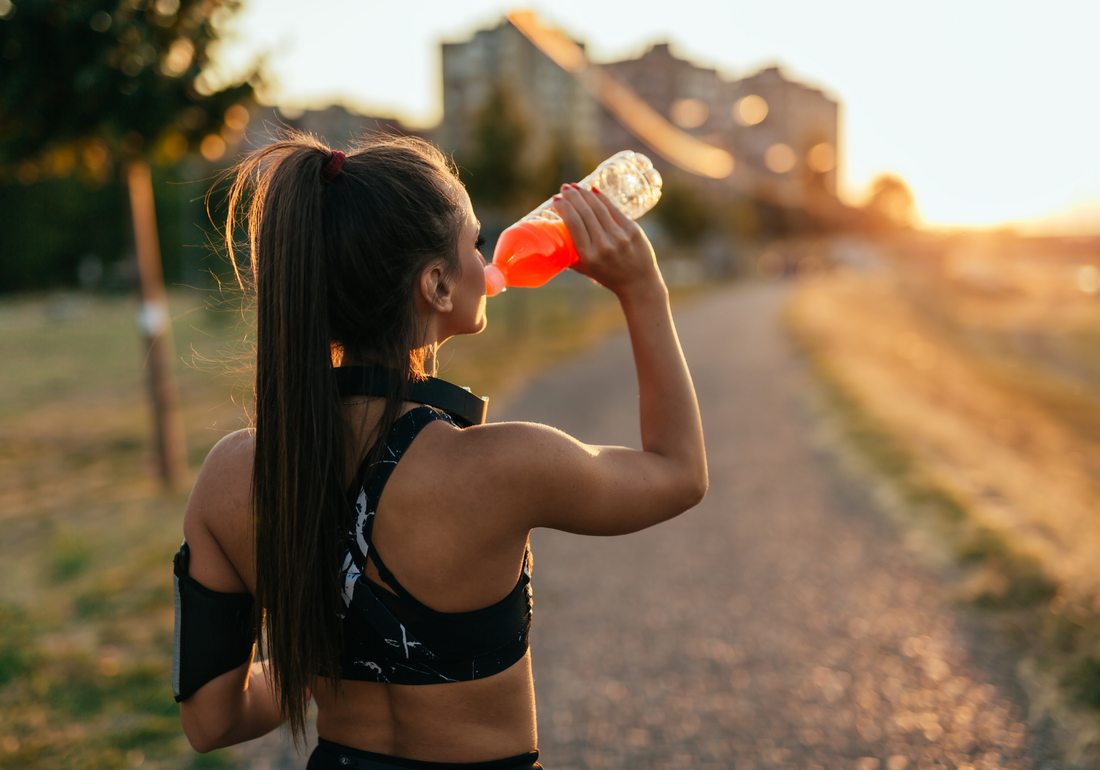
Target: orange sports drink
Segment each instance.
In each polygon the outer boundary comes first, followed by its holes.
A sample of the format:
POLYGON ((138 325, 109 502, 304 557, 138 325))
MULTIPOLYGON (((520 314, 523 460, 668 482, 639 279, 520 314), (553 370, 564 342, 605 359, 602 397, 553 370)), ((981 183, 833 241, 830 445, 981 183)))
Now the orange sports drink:
POLYGON ((507 228, 498 239, 491 266, 487 266, 487 286, 492 279, 488 278, 489 267, 499 272, 504 279, 507 287, 535 288, 543 285, 564 269, 578 261, 579 257, 562 220, 525 219, 507 228))
MULTIPOLYGON (((487 295, 494 296, 509 287, 535 288, 543 285, 560 272, 578 261, 579 257, 564 223, 553 208, 553 199, 549 199, 502 233, 496 245, 492 261, 485 269, 487 295)), ((630 151, 623 151, 603 162, 597 169, 578 184, 585 189, 595 187, 630 218, 636 219, 650 209, 660 198, 662 179, 646 156, 630 151)))

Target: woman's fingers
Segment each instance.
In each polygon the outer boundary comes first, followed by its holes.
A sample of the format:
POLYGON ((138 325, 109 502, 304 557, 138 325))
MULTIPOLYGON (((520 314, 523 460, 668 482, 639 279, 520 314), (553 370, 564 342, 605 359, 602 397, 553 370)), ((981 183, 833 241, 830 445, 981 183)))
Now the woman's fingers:
POLYGON ((586 226, 581 216, 572 202, 561 195, 556 195, 554 199, 554 208, 565 223, 575 248, 581 253, 582 249, 586 254, 591 248, 591 240, 586 226))
MULTIPOLYGON (((603 228, 589 202, 585 197, 584 192, 581 188, 570 185, 563 185, 561 195, 571 203, 583 223, 588 236, 588 240, 597 251, 604 247, 603 228)), ((581 245, 574 240, 574 245, 578 248, 578 253, 587 256, 586 252, 581 250, 581 245)))
POLYGON ((626 232, 616 223, 608 209, 611 204, 600 196, 576 185, 563 186, 563 196, 571 202, 584 223, 595 252, 586 256, 593 257, 599 255, 606 256, 619 249, 626 238, 626 232))
POLYGON ((581 196, 587 196, 585 199, 589 204, 603 228, 607 231, 613 233, 620 229, 620 225, 613 216, 612 211, 617 208, 603 195, 594 189, 591 191, 583 191, 581 196))

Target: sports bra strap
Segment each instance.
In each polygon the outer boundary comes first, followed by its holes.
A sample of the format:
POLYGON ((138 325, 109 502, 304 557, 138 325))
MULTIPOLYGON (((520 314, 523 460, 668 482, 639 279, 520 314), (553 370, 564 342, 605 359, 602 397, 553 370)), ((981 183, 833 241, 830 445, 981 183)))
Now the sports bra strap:
MULTIPOLYGON (((367 482, 366 491, 367 499, 377 506, 386 483, 400 459, 421 430, 437 420, 446 420, 454 424, 446 414, 426 406, 420 406, 411 410, 395 421, 385 445, 383 455, 375 466, 367 482)), ((366 522, 364 538, 368 546, 366 557, 374 563, 382 580, 404 599, 416 601, 396 579, 376 551, 372 539, 374 518, 372 515, 366 522)))

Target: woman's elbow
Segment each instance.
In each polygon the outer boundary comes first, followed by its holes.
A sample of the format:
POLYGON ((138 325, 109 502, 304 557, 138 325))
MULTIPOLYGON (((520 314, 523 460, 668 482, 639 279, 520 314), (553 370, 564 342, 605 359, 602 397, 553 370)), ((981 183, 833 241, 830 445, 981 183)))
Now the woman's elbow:
POLYGON ((689 486, 687 493, 688 504, 687 509, 692 508, 699 504, 704 499, 709 487, 709 476, 705 466, 699 473, 695 474, 689 486))
POLYGON ((675 499, 676 515, 697 506, 704 498, 709 486, 709 480, 706 465, 700 467, 682 469, 676 485, 675 499))
POLYGON ((200 732, 189 730, 185 727, 184 731, 190 745, 194 751, 200 754, 205 754, 220 747, 217 742, 210 737, 200 732))
POLYGON ((193 707, 188 707, 186 702, 181 704, 181 722, 184 733, 194 751, 200 754, 204 754, 229 745, 225 740, 228 731, 215 729, 215 725, 198 717, 193 707))

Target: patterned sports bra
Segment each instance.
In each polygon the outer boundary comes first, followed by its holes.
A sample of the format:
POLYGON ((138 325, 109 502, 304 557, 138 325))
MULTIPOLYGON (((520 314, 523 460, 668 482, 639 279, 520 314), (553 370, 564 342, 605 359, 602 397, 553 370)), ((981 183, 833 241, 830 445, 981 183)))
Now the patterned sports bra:
POLYGON ((358 471, 349 493, 349 526, 341 540, 344 649, 342 659, 343 679, 415 685, 474 680, 502 672, 526 655, 532 612, 530 548, 525 552, 522 572, 514 589, 498 603, 476 611, 457 613, 438 612, 424 605, 401 586, 382 561, 371 539, 374 517, 383 489, 394 468, 420 431, 435 420, 453 421, 444 413, 422 406, 409 411, 395 422, 387 437, 384 452, 373 472, 366 462, 358 471), (394 592, 389 591, 366 576, 366 559, 372 560, 381 578, 394 592))

